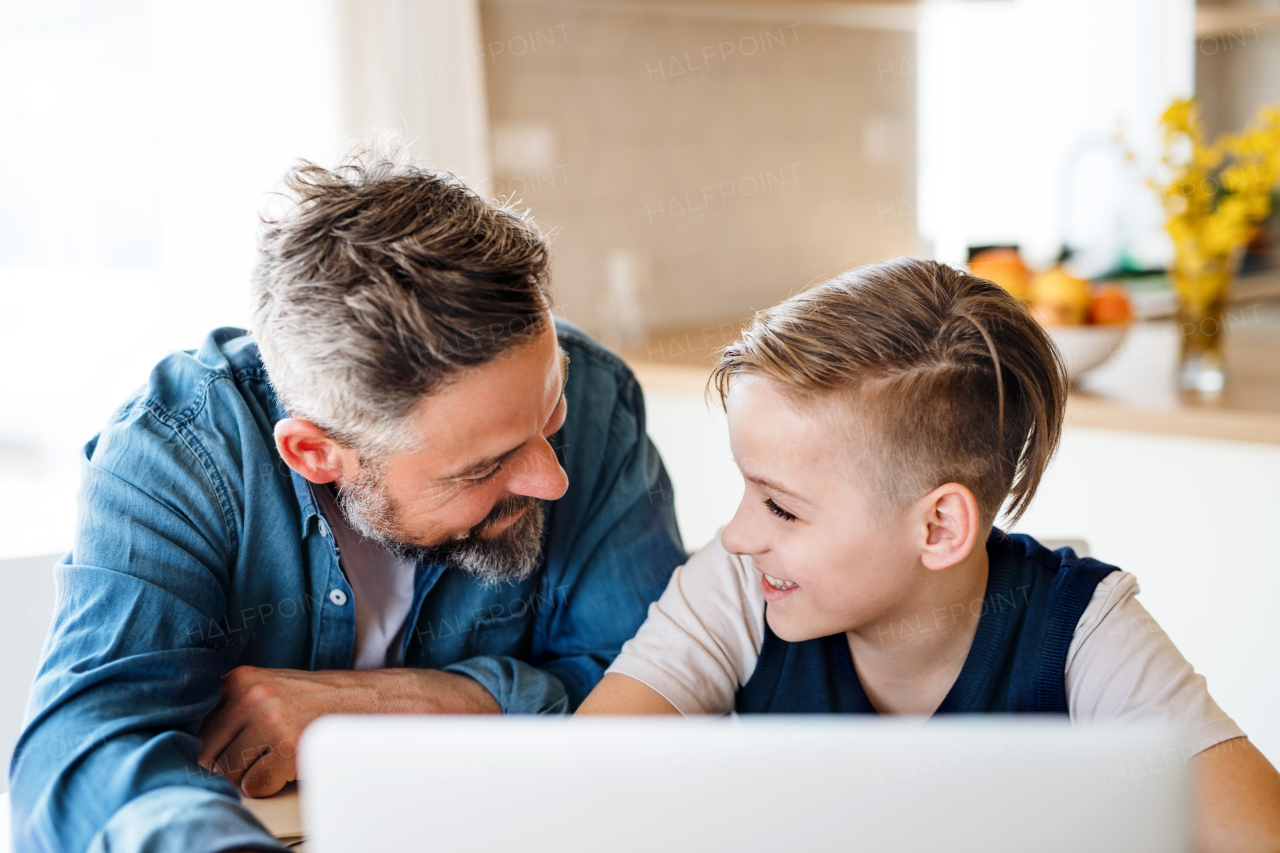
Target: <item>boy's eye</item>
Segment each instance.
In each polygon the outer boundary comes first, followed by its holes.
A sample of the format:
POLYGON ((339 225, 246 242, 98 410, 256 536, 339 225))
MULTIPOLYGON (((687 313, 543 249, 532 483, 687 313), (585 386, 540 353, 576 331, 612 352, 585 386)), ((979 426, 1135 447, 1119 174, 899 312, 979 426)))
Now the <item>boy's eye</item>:
POLYGON ((797 517, 779 506, 770 498, 764 498, 764 504, 769 512, 779 518, 785 521, 794 521, 797 517))
POLYGON ((464 482, 473 485, 477 485, 493 479, 497 474, 503 470, 503 466, 500 462, 489 472, 479 477, 473 478, 464 478, 464 482))

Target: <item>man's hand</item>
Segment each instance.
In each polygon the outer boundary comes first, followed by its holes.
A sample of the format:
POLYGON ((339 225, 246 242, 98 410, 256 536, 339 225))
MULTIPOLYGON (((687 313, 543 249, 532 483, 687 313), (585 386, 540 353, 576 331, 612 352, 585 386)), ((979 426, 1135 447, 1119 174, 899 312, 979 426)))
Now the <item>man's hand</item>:
POLYGON ((322 715, 340 713, 385 714, 414 713, 470 714, 502 712, 494 697, 474 679, 435 670, 401 669, 362 671, 307 671, 240 666, 223 676, 221 701, 205 719, 198 735, 203 741, 198 760, 203 768, 220 772, 251 797, 268 797, 296 778, 296 747, 306 725, 322 715))

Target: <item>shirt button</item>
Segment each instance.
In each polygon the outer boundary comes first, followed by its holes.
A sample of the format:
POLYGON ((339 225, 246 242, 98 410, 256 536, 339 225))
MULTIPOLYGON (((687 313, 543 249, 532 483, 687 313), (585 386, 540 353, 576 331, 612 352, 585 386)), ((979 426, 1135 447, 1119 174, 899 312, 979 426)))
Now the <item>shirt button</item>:
POLYGON ((346 604, 347 600, 347 594, 342 589, 334 588, 329 594, 329 598, 332 603, 337 606, 342 606, 346 604))

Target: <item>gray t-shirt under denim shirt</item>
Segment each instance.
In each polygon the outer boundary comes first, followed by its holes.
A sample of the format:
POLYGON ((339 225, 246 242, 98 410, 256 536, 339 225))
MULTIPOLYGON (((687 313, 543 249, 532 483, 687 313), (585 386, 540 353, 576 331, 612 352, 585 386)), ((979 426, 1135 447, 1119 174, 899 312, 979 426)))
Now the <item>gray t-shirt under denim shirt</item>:
POLYGON ((331 485, 313 485, 311 492, 317 496, 321 511, 337 546, 340 566, 352 589, 355 608, 355 646, 353 670, 366 670, 403 666, 402 642, 414 595, 415 564, 411 561, 399 559, 379 544, 364 537, 349 526, 337 503, 331 485))

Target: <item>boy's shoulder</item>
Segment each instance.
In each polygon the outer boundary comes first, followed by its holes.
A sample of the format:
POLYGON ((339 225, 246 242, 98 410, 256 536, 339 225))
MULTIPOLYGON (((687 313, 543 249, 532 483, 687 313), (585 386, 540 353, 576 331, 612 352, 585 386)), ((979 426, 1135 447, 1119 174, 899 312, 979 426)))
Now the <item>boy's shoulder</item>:
POLYGON ((993 559, 1008 559, 1037 568, 1050 577, 1054 596, 1068 595, 1074 600, 1087 601, 1101 582, 1112 574, 1122 572, 1118 567, 1077 553, 1077 548, 1084 550, 1085 544, 1079 540, 1043 543, 1028 534, 1008 534, 994 527, 988 542, 988 550, 993 559))
POLYGON ((1120 569, 1105 576, 1095 587, 1088 605, 1078 621, 1068 654, 1066 665, 1069 669, 1073 659, 1081 646, 1105 623, 1118 621, 1113 617, 1127 612, 1127 602, 1132 599, 1141 591, 1136 576, 1120 569))

